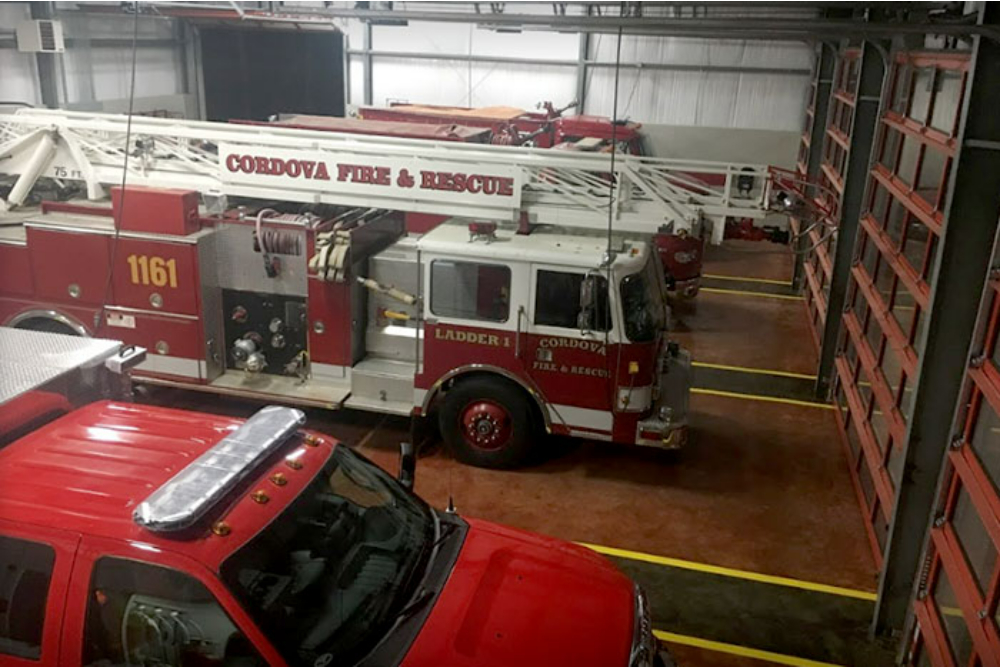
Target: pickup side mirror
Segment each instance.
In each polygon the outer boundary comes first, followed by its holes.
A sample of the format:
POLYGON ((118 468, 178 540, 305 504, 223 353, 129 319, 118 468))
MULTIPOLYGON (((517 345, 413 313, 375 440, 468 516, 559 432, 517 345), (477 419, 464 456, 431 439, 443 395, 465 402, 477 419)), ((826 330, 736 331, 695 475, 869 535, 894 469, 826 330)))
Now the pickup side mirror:
POLYGON ((580 285, 579 304, 579 312, 577 318, 577 324, 581 332, 589 332, 593 329, 596 306, 597 294, 597 278, 595 273, 588 273, 584 278, 580 285))
POLYGON ((412 443, 406 442, 402 442, 400 445, 399 467, 398 480, 401 485, 409 490, 413 489, 415 478, 416 460, 415 449, 412 443))

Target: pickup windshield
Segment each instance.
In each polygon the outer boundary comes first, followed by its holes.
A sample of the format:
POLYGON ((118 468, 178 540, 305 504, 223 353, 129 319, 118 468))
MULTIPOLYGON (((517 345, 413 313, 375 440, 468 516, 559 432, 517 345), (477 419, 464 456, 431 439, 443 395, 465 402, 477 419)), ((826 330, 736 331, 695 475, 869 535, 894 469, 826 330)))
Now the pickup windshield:
POLYGON ((666 309, 661 287, 663 282, 659 275, 653 258, 650 258, 643 269, 622 279, 620 286, 624 316, 625 332, 629 340, 636 343, 644 343, 654 341, 659 332, 664 328, 666 321, 666 309))
POLYGON ((338 446, 316 477, 290 506, 259 534, 226 560, 221 567, 221 578, 290 665, 347 665, 355 663, 373 648, 389 628, 421 578, 435 526, 429 510, 380 469, 342 445, 338 446))

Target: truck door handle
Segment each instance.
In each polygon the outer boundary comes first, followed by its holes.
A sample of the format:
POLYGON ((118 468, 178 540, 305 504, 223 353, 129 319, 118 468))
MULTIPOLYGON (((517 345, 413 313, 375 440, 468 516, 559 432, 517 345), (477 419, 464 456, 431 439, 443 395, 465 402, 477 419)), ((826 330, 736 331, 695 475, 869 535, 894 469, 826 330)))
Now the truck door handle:
POLYGON ((520 360, 521 354, 521 319, 525 312, 523 305, 518 307, 516 322, 515 349, 515 357, 520 360))

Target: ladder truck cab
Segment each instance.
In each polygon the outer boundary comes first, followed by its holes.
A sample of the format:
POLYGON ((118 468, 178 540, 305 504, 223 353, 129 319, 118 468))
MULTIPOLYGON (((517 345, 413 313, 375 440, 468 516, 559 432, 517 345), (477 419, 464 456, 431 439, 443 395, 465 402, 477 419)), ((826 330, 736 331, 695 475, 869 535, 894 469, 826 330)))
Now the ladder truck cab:
POLYGON ((540 432, 675 449, 686 441, 690 356, 668 339, 663 273, 650 240, 659 230, 706 231, 721 242, 725 216, 762 217, 770 205, 772 184, 766 167, 690 162, 608 155, 352 135, 318 131, 28 109, 0 119, 0 172, 8 181, 0 237, 0 325, 120 339, 151 351, 133 375, 146 382, 302 405, 370 410, 406 416, 437 416, 445 440, 461 460, 483 466, 512 466, 524 460, 540 432), (425 234, 408 234, 403 224, 403 210, 451 217, 425 234), (688 177, 692 171, 719 173, 723 185, 706 187, 688 177), (752 187, 736 190, 736 176, 754 174, 752 187), (32 206, 47 191, 54 199, 32 206))
POLYGON ((441 432, 468 462, 487 465, 517 461, 531 448, 529 428, 534 423, 558 434, 677 449, 686 442, 690 359, 687 352, 668 342, 666 331, 668 318, 661 269, 648 244, 637 239, 615 238, 609 255, 607 239, 551 228, 523 234, 448 222, 423 236, 415 245, 427 296, 422 301, 425 344, 415 389, 423 407, 439 403, 441 432))

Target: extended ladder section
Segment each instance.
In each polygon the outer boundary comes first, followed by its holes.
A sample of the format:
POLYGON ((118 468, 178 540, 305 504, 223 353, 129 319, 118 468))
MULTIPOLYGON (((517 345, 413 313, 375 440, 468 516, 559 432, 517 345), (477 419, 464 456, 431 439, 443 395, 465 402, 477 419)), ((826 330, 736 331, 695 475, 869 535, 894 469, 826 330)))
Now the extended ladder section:
POLYGON ((761 218, 771 209, 775 186, 768 166, 616 155, 613 164, 610 154, 417 140, 318 131, 132 116, 108 114, 30 109, 0 116, 0 173, 18 177, 3 204, 7 209, 21 205, 40 177, 85 182, 89 199, 103 199, 107 187, 121 183, 127 155, 127 184, 196 190, 207 196, 230 196, 382 208, 480 219, 606 230, 610 208, 614 230, 645 233, 690 231, 704 221, 712 221, 712 241, 721 243, 725 217, 761 218), (614 173, 614 195, 609 186, 614 173))

